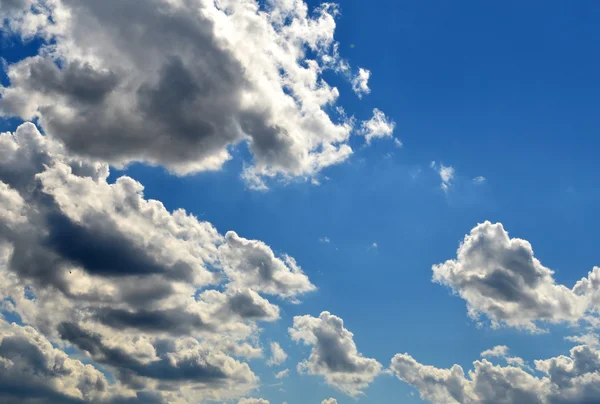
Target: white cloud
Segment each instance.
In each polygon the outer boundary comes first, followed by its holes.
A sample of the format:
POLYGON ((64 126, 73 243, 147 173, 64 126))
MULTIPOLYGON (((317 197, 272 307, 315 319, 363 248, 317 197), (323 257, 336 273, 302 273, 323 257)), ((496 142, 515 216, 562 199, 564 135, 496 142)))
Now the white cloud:
POLYGON ((557 323, 561 322, 574 323, 585 318, 584 313, 597 310, 598 289, 595 283, 600 269, 596 268, 585 278, 581 280, 571 289, 556 283, 553 277, 553 271, 545 267, 534 256, 532 247, 526 240, 511 238, 500 223, 483 222, 471 230, 470 234, 466 235, 457 252, 457 258, 433 266, 433 280, 450 288, 467 302, 469 315, 476 319, 483 314, 491 320, 493 326, 505 325, 539 331, 536 323, 542 322, 557 323))
POLYGON ((285 362, 288 356, 285 352, 277 342, 272 342, 270 345, 271 352, 271 356, 267 362, 268 367, 269 366, 275 366, 280 365, 285 362))
POLYGON ((360 132, 365 138, 367 144, 370 144, 373 139, 391 137, 394 131, 396 123, 390 119, 380 110, 376 108, 373 111, 373 116, 370 120, 362 122, 360 132))
POLYGON ((487 181, 488 180, 484 177, 482 176, 478 176, 474 178, 473 179, 472 181, 476 184, 481 184, 487 181))
POLYGON ((291 256, 284 255, 280 258, 275 256, 271 248, 263 242, 256 240, 249 240, 241 237, 232 231, 228 231, 225 236, 225 243, 219 247, 219 252, 224 269, 234 286, 249 287, 266 294, 279 295, 283 297, 294 297, 300 294, 312 291, 316 289, 291 256))
POLYGON ((281 379, 285 378, 289 376, 289 369, 285 369, 279 372, 275 375, 276 379, 281 379))
POLYGON ((352 80, 352 87, 354 91, 359 98, 370 93, 370 88, 368 87, 368 83, 371 73, 368 69, 359 68, 359 72, 352 80))
POLYGON ((318 240, 322 243, 330 243, 330 239, 327 237, 323 237, 318 240))
POLYGON ((473 363, 474 369, 466 376, 461 366, 455 365, 447 370, 421 364, 407 354, 398 354, 392 359, 391 370, 399 379, 417 388, 422 399, 432 403, 459 404, 499 403, 514 404, 522 403, 559 404, 591 403, 600 401, 600 352, 593 347, 582 345, 571 349, 570 355, 535 361, 536 370, 542 373, 542 377, 534 376, 521 367, 494 365, 485 359, 473 363))
POLYGON ((395 147, 400 148, 404 147, 403 146, 403 142, 400 140, 396 138, 395 137, 394 142, 395 147))
POLYGON ((508 347, 503 345, 499 345, 492 348, 493 349, 486 350, 481 353, 481 357, 504 357, 507 355, 508 351, 508 347))
POLYGON ((338 403, 336 399, 334 398, 331 398, 323 400, 321 404, 336 404, 338 403))
MULTIPOLYGON (((0 88, 0 116, 20 116, 24 120, 38 118, 46 133, 61 139, 71 151, 121 165, 139 161, 154 165, 161 165, 178 174, 220 169, 231 157, 230 148, 247 141, 253 157, 252 164, 244 174, 253 189, 263 189, 268 178, 310 177, 326 167, 344 161, 353 153, 348 141, 353 131, 353 119, 330 112, 337 104, 340 92, 325 80, 323 73, 329 70, 349 78, 350 65, 339 56, 339 45, 334 37, 338 7, 330 2, 311 10, 304 1, 244 0, 199 1, 137 0, 126 2, 115 0, 74 2, 66 0, 11 0, 5 28, 26 39, 37 38, 46 40, 39 54, 8 65, 9 87, 0 88)), ((351 83, 360 95, 368 92, 369 70, 361 69, 351 83)))
POLYGON ((240 400, 239 399, 238 404, 267 404, 271 403, 267 400, 260 398, 244 398, 240 400))
POLYGON ((598 334, 592 333, 588 333, 590 334, 586 334, 574 336, 569 336, 565 337, 565 340, 579 344, 583 345, 587 345, 595 347, 598 347, 600 344, 600 340, 598 334))
POLYGON ((368 358, 359 353, 353 339, 353 334, 344 327, 343 320, 327 312, 322 312, 318 318, 307 315, 294 317, 293 327, 289 329, 292 339, 298 342, 302 341, 305 345, 314 346, 308 359, 298 364, 298 372, 323 376, 328 384, 347 394, 354 396, 362 394, 362 390, 366 388, 381 371, 381 364, 374 359, 368 358))
POLYGON ((448 192, 452 186, 452 182, 454 178, 455 172, 454 168, 451 166, 445 166, 434 161, 430 162, 430 167, 436 171, 439 175, 442 182, 440 186, 445 191, 443 192, 448 192))

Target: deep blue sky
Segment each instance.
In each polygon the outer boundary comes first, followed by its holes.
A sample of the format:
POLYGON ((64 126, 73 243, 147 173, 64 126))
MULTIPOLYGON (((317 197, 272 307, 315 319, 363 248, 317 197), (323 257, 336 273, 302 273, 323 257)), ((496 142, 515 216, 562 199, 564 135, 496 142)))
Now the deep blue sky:
MULTIPOLYGON (((480 329, 467 318, 464 301, 451 295, 450 291, 431 282, 431 266, 454 257, 459 243, 469 230, 481 221, 502 222, 511 235, 529 240, 542 264, 557 271, 556 280, 570 287, 599 262, 597 229, 600 225, 600 193, 597 154, 600 147, 600 28, 600 4, 596 1, 483 1, 374 0, 366 1, 342 1, 337 33, 342 53, 352 64, 371 69, 371 94, 359 102, 346 82, 339 81, 343 103, 362 120, 377 106, 396 121, 396 135, 405 143, 401 150, 388 141, 376 141, 371 148, 357 147, 352 159, 323 173, 330 178, 317 187, 306 183, 276 185, 267 193, 247 191, 239 176, 241 150, 222 172, 177 179, 159 168, 133 166, 124 172, 145 184, 147 197, 161 200, 170 209, 182 207, 215 225, 221 233, 232 229, 244 237, 263 240, 275 250, 293 255, 320 290, 303 298, 301 306, 282 303, 282 320, 265 328, 265 338, 281 342, 290 355, 287 365, 291 367, 310 351, 291 342, 286 333, 294 315, 315 315, 325 309, 343 318, 360 351, 386 365, 395 353, 408 352, 421 362, 445 368, 457 362, 468 370, 481 351, 499 344, 508 345, 514 354, 529 360, 565 353, 569 346, 562 338, 572 332, 560 326, 550 334, 534 336, 514 330, 480 329), (434 160, 456 168, 454 187, 444 194, 438 174, 428 166, 434 160), (479 175, 487 178, 483 185, 471 183, 479 175), (318 242, 328 236, 330 243, 318 242)), ((309 403, 334 395, 341 404, 354 401, 330 390, 318 377, 292 375, 285 383, 286 393, 280 393, 270 370, 259 361, 253 364, 265 384, 258 394, 272 402, 309 403)), ((389 376, 382 375, 366 391, 369 403, 421 402, 408 394, 412 389, 389 376)), ((3 48, 3 58, 16 59, 29 52, 17 45, 3 48)), ((1 129, 13 128, 14 122, 1 122, 1 129)))

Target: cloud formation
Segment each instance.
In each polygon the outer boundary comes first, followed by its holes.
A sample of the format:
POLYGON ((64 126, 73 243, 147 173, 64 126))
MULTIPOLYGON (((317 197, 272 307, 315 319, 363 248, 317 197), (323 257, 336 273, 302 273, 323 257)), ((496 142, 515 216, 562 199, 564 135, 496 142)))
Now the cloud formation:
MULTIPOLYGON (((353 153, 348 143, 354 119, 328 112, 337 102, 340 92, 325 81, 323 72, 330 70, 349 78, 349 64, 339 56, 339 46, 334 37, 338 7, 329 2, 311 11, 304 1, 227 0, 216 2, 189 0, 80 1, 66 0, 12 0, 2 5, 7 12, 6 31, 26 39, 40 39, 45 42, 38 54, 8 65, 9 86, 0 89, 0 116, 17 116, 25 120, 38 119, 45 132, 63 141, 72 152, 121 166, 133 162, 161 165, 180 175, 221 168, 231 157, 230 148, 247 141, 254 160, 243 175, 256 188, 266 187, 264 178, 310 177, 325 167, 342 162, 353 153)), ((361 94, 368 92, 368 70, 361 69, 351 85, 361 94)))
POLYGON ((520 403, 559 404, 592 403, 600 401, 600 352, 596 348, 585 345, 579 345, 570 350, 569 356, 560 356, 544 360, 535 360, 535 369, 544 376, 538 377, 519 367, 496 365, 485 359, 473 363, 474 368, 466 376, 461 366, 455 365, 448 369, 443 369, 421 364, 408 354, 397 354, 392 360, 390 370, 401 380, 417 388, 422 399, 435 404, 469 404, 498 403, 515 404, 520 403))
POLYGON ((553 276, 553 271, 543 266, 534 255, 532 247, 526 240, 510 238, 501 223, 493 224, 487 221, 476 226, 466 235, 457 252, 457 258, 433 266, 433 281, 449 287, 455 293, 466 301, 469 315, 476 320, 483 314, 496 326, 504 325, 538 331, 537 323, 575 323, 598 311, 598 283, 600 268, 595 268, 571 289, 556 283, 553 276))
POLYGON ((370 93, 370 89, 368 83, 371 73, 368 69, 359 68, 358 74, 352 79, 352 88, 359 98, 370 93))
POLYGON ((440 186, 444 192, 448 192, 452 186, 453 181, 455 173, 455 169, 451 166, 445 166, 441 163, 439 164, 435 161, 430 162, 430 167, 436 171, 440 177, 441 181, 442 181, 440 186))
POLYGON ((368 358, 359 353, 353 339, 353 334, 344 327, 343 320, 327 312, 322 312, 318 318, 307 315, 294 317, 293 327, 288 330, 293 341, 301 342, 312 347, 309 358, 298 364, 298 372, 323 376, 328 384, 349 395, 354 396, 362 394, 362 390, 368 386, 381 371, 381 364, 374 359, 368 358))
MULTIPOLYGON (((278 258, 266 244, 227 233, 224 237, 211 225, 181 210, 169 212, 159 201, 144 199, 143 185, 127 176, 108 183, 108 165, 90 160, 72 157, 62 145, 49 136, 42 136, 33 123, 24 123, 13 133, 0 133, 0 297, 4 302, 4 309, 18 316, 28 327, 53 343, 66 344, 84 353, 107 370, 117 381, 106 388, 122 402, 129 400, 177 402, 239 398, 257 385, 259 379, 242 359, 260 357, 262 353, 257 341, 260 321, 270 322, 279 319, 279 308, 260 293, 294 298, 315 288, 291 257, 278 258)), ((78 396, 77 400, 93 400, 73 390, 64 394, 78 396)), ((7 377, 0 374, 0 383, 6 383, 7 377)))
POLYGON ((361 126, 360 132, 365 138, 367 144, 370 144, 373 139, 391 137, 394 131, 396 125, 394 121, 389 119, 380 109, 374 108, 372 118, 367 121, 364 121, 361 126))
POLYGON ((267 404, 271 403, 267 400, 260 398, 244 398, 240 400, 239 399, 238 404, 267 404))
POLYGON ((277 342, 272 342, 270 345, 271 352, 271 356, 267 362, 267 365, 271 366, 275 366, 280 365, 286 360, 288 356, 285 352, 277 342))

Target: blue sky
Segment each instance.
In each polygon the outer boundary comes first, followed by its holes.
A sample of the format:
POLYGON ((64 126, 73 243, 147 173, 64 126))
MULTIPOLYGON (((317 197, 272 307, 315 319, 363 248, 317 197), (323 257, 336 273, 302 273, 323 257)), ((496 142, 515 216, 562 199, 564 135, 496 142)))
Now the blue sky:
MULTIPOLYGON (((280 307, 280 319, 262 324, 258 336, 266 357, 247 360, 260 382, 246 397, 261 397, 273 403, 318 403, 332 396, 340 403, 410 403, 427 402, 427 387, 416 388, 390 374, 381 373, 355 398, 318 376, 299 374, 295 365, 308 358, 312 349, 289 338, 295 316, 309 315, 316 318, 325 310, 342 319, 360 353, 388 368, 392 356, 406 352, 420 363, 446 369, 457 363, 467 372, 483 351, 502 344, 532 367, 534 360, 566 355, 575 344, 564 337, 593 333, 593 326, 582 321, 576 326, 560 321, 533 320, 548 332, 539 334, 505 323, 496 329, 490 326, 490 315, 483 311, 481 325, 468 317, 466 301, 458 295, 461 290, 432 282, 432 266, 455 258, 462 239, 480 222, 502 223, 511 238, 527 239, 542 265, 553 270, 554 281, 570 289, 599 263, 596 230, 600 224, 597 153, 600 124, 599 74, 600 5, 593 1, 451 2, 374 0, 369 2, 342 1, 334 32, 341 56, 351 65, 368 69, 370 93, 358 98, 345 74, 328 69, 322 76, 340 91, 338 103, 359 122, 370 120, 374 107, 382 110, 395 127, 392 135, 404 144, 398 148, 390 137, 375 138, 369 146, 359 134, 348 137, 354 154, 336 164, 280 182, 267 176, 268 191, 253 191, 239 174, 259 157, 243 143, 228 146, 232 157, 217 170, 181 175, 172 174, 172 160, 144 160, 155 151, 136 150, 123 168, 111 160, 110 184, 124 174, 143 184, 145 198, 160 200, 170 212, 179 208, 213 224, 222 235, 231 229, 246 239, 264 241, 275 253, 292 255, 317 290, 299 296, 300 305, 279 296, 269 300, 280 307), (265 364, 271 340, 279 343, 289 357, 281 366, 270 367, 265 364), (447 190, 442 189, 439 167, 455 169, 447 190), (289 367, 291 376, 277 381, 275 373, 289 367), (311 184, 310 177, 319 179, 320 185, 311 184)), ((23 41, 15 34, 4 34, 0 49, 9 66, 37 53, 44 40, 23 41)), ((0 104, 0 130, 13 132, 28 117, 11 114, 6 104, 0 104)), ((66 150, 79 153, 78 143, 65 135, 66 150)), ((42 111, 41 131, 57 131, 46 117, 42 111)), ((105 155, 86 150, 85 157, 106 160, 105 155)), ((16 87, 5 75, 2 82, 7 88, 16 87)), ((543 378, 539 369, 532 374, 543 378)))

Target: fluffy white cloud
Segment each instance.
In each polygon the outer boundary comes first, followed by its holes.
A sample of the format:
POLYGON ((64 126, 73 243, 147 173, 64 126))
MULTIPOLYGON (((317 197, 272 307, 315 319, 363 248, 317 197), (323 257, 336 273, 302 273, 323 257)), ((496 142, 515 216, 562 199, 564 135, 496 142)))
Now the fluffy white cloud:
POLYGON ((593 347, 582 345, 571 349, 570 355, 535 361, 536 370, 543 373, 543 377, 534 376, 520 367, 495 365, 485 359, 473 362, 474 368, 467 376, 458 364, 449 369, 442 369, 421 364, 407 354, 398 354, 392 359, 391 370, 399 379, 416 387, 419 391, 422 399, 437 404, 471 404, 494 403, 516 404, 522 403, 557 404, 591 403, 600 401, 600 351, 593 347))
POLYGON ((321 404, 337 404, 337 400, 334 398, 331 398, 323 400, 321 404))
POLYGON ((70 157, 64 148, 50 136, 42 136, 33 124, 20 125, 15 133, 0 133, 0 299, 4 301, 4 309, 14 313, 53 343, 67 344, 80 350, 114 376, 124 403, 138 398, 142 402, 195 402, 199 400, 223 400, 243 396, 257 385, 258 378, 240 358, 261 356, 258 322, 278 320, 279 308, 261 296, 260 292, 294 297, 315 288, 291 257, 277 258, 265 243, 230 235, 223 236, 211 225, 181 210, 170 212, 158 201, 145 199, 141 183, 124 176, 111 183, 107 181, 109 172, 106 164, 70 157))
MULTIPOLYGON (((330 70, 349 78, 350 65, 340 57, 334 36, 338 7, 330 2, 311 10, 304 1, 221 0, 217 2, 196 0, 75 1, 71 0, 10 0, 1 6, 6 13, 5 29, 26 39, 39 38, 45 41, 38 54, 8 66, 9 87, 0 88, 0 116, 18 116, 28 121, 36 116, 46 132, 60 139, 74 152, 120 165, 135 161, 164 166, 178 174, 218 169, 231 158, 229 148, 247 140, 254 159, 243 177, 255 180, 254 187, 265 187, 263 179, 274 177, 310 177, 325 167, 341 162, 353 153, 348 141, 353 129, 353 119, 332 113, 340 92, 325 81, 323 71, 330 70)), ((361 68, 352 85, 361 94, 368 92, 368 71, 361 68)))
POLYGON ((391 137, 394 131, 396 125, 394 121, 389 119, 380 109, 374 108, 372 118, 367 121, 363 121, 360 132, 365 137, 367 144, 370 144, 373 139, 380 138, 391 137))
POLYGON ((279 372, 275 375, 276 379, 281 379, 285 378, 289 376, 289 369, 285 369, 279 372))
POLYGON ((328 384, 347 394, 354 396, 361 394, 362 390, 366 388, 381 371, 381 365, 377 360, 365 357, 359 353, 353 339, 353 334, 344 327, 342 319, 323 311, 318 318, 307 315, 294 317, 293 327, 289 329, 292 339, 313 347, 309 358, 298 365, 298 371, 310 374, 323 376, 328 384))
POLYGON ((556 283, 553 277, 553 271, 545 267, 534 256, 532 247, 526 240, 511 238, 500 223, 483 222, 471 230, 470 234, 466 235, 457 252, 457 258, 433 266, 433 281, 449 287, 467 302, 469 315, 476 319, 482 314, 488 317, 494 326, 505 325, 539 331, 535 323, 544 322, 556 323, 561 322, 573 323, 585 318, 586 311, 595 311, 597 306, 598 287, 595 282, 600 271, 597 267, 585 278, 580 281, 571 289, 556 283))
POLYGON ((370 93, 370 89, 368 83, 371 73, 368 69, 359 68, 358 74, 352 79, 352 88, 359 98, 362 98, 362 96, 370 93))
POLYGON ((272 342, 270 345, 271 352, 271 356, 267 362, 267 365, 271 366, 275 366, 280 365, 286 360, 288 356, 285 352, 277 342, 272 342))

